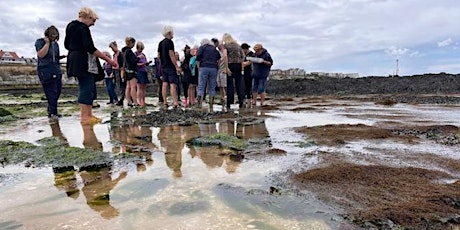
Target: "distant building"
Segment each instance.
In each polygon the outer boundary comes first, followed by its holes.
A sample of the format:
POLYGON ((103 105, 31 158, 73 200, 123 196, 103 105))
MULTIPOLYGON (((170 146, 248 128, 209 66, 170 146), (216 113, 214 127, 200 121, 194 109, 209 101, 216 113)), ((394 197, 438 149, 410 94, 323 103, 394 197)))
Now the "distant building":
POLYGON ((357 73, 335 73, 319 72, 315 72, 307 73, 304 69, 296 68, 292 68, 286 70, 274 69, 270 71, 270 77, 277 79, 278 78, 311 78, 317 76, 322 77, 343 78, 359 78, 359 74, 357 73))
POLYGON ((357 73, 335 73, 317 72, 312 72, 311 74, 313 75, 329 77, 336 78, 359 78, 359 74, 357 73))
POLYGON ((22 58, 19 57, 16 53, 16 52, 0 50, 0 64, 26 64, 26 61, 22 58))

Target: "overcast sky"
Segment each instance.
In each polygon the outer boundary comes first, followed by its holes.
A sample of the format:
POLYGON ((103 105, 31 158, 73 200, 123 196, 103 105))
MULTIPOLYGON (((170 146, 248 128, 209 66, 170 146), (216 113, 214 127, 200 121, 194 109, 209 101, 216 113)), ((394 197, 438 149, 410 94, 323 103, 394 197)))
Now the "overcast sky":
POLYGON ((161 31, 164 25, 172 25, 175 33, 174 42, 177 50, 181 52, 185 44, 198 44, 202 39, 216 37, 220 39, 225 32, 230 33, 240 44, 246 42, 252 46, 256 43, 261 43, 267 49, 274 59, 274 69, 302 68, 309 72, 329 72, 358 73, 362 76, 376 75, 385 76, 396 73, 396 59, 399 59, 399 75, 406 75, 443 72, 452 73, 460 73, 460 0, 291 0, 210 1, 200 0, 187 1, 179 0, 162 1, 132 0, 81 0, 75 1, 65 0, 0 0, 0 49, 17 52, 19 56, 30 57, 36 56, 34 45, 36 39, 43 36, 44 29, 53 24, 59 29, 61 36, 60 42, 61 53, 68 53, 63 45, 66 24, 77 18, 77 13, 82 6, 89 6, 101 17, 91 29, 92 35, 97 48, 102 51, 110 51, 107 44, 115 39, 122 48, 125 36, 131 36, 144 43, 146 47, 144 51, 150 60, 156 55, 157 45, 162 38, 161 31))

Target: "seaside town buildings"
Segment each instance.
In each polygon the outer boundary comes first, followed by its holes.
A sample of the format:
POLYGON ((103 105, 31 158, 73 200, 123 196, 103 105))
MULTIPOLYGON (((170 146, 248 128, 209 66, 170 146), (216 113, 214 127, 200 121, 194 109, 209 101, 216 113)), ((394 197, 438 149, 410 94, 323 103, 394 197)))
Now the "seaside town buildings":
POLYGON ((16 53, 17 52, 0 50, 0 64, 36 64, 37 62, 36 57, 30 58, 19 57, 16 53))

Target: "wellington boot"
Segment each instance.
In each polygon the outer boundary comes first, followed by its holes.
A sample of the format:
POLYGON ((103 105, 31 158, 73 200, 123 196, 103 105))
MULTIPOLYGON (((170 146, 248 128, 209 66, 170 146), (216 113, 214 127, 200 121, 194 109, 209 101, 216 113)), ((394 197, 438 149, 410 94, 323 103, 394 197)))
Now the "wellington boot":
POLYGON ((213 108, 214 102, 214 97, 210 97, 209 106, 209 110, 212 114, 214 112, 213 108))
POLYGON ((197 108, 202 108, 202 96, 198 96, 197 108))

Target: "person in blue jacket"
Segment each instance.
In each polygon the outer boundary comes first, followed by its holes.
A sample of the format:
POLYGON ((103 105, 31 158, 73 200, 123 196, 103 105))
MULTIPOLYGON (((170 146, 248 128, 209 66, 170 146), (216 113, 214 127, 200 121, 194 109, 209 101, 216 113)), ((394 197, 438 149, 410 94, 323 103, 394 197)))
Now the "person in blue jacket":
POLYGON ((48 104, 47 110, 49 118, 54 119, 62 117, 62 115, 58 113, 57 106, 58 108, 58 100, 60 96, 62 87, 62 75, 61 66, 59 60, 67 56, 64 55, 60 56, 59 45, 58 46, 59 34, 58 29, 52 25, 45 30, 44 37, 36 40, 35 45, 38 59, 37 70, 37 74, 42 85, 48 104))
POLYGON ((257 101, 257 96, 260 95, 261 106, 264 106, 265 98, 266 83, 270 72, 271 66, 273 65, 273 61, 271 56, 265 48, 260 44, 256 44, 253 48, 255 52, 254 57, 255 57, 252 62, 253 65, 252 76, 254 80, 252 90, 253 94, 252 101, 252 105, 255 106, 257 101))

